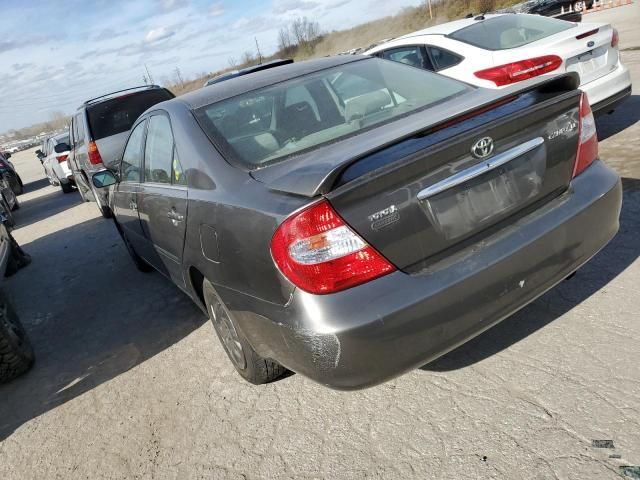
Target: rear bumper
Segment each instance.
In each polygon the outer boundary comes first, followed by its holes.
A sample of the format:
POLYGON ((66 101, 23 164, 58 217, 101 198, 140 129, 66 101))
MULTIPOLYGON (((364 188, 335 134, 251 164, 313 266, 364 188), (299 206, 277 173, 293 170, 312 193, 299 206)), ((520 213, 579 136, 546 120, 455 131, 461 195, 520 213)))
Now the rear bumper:
POLYGON ((628 87, 617 93, 599 102, 592 106, 593 114, 600 115, 609 113, 615 109, 618 105, 624 101, 630 96, 632 91, 632 87, 628 85, 628 87))
POLYGON ((593 113, 605 113, 611 110, 611 108, 606 109, 612 104, 618 103, 626 98, 631 92, 631 81, 630 72, 620 61, 617 68, 608 74, 591 82, 579 86, 587 94, 593 113))
POLYGON ((242 307, 230 292, 225 292, 244 334, 261 355, 273 358, 292 370, 333 388, 352 389, 374 385, 429 362, 484 331, 529 303, 571 274, 604 247, 618 231, 622 189, 619 176, 598 160, 573 181, 568 191, 532 214, 519 220, 512 226, 464 252, 430 267, 429 271, 413 275, 397 272, 348 290, 330 295, 312 295, 296 289, 287 307, 263 306, 263 315, 250 314, 259 306, 242 307))

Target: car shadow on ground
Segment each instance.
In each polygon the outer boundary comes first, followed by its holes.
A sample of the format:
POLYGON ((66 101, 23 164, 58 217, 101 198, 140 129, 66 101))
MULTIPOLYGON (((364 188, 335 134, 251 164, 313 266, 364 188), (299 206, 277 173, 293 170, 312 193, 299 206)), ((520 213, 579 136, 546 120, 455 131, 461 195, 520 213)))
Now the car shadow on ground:
POLYGON ((21 208, 13 214, 16 218, 17 228, 24 227, 30 225, 46 218, 49 218, 57 214, 82 203, 83 201, 78 193, 74 191, 68 194, 64 194, 61 189, 22 201, 23 197, 19 197, 21 204, 21 208))
MULTIPOLYGON (((3 287, 11 297, 32 341, 36 355, 36 363, 30 372, 0 388, 0 442, 26 422, 104 383, 161 352, 182 339, 204 323, 205 318, 188 297, 158 273, 142 273, 135 269, 111 221, 100 218, 90 220, 39 238, 22 246, 33 257, 33 263, 5 281, 3 287)), ((59 195, 66 203, 70 197, 59 195)))
POLYGON ((606 247, 571 278, 563 282, 523 309, 477 337, 420 369, 427 371, 449 371, 467 367, 483 360, 515 344, 553 321, 604 287, 622 272, 640 256, 640 180, 625 178, 623 182, 624 193, 619 232, 606 247))
POLYGON ((614 112, 610 114, 606 114, 596 117, 596 123, 598 138, 600 142, 616 134, 640 121, 640 95, 632 95, 618 106, 614 112))
POLYGON ((45 178, 41 178, 41 179, 27 183, 23 184, 24 189, 24 193, 29 193, 46 187, 50 185, 49 181, 45 178))

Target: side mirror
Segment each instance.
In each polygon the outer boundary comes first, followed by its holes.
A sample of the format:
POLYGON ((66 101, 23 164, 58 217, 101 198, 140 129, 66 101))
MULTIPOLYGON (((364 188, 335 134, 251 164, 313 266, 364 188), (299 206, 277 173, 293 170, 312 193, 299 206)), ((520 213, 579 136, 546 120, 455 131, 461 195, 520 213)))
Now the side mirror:
POLYGON ((54 149, 55 153, 63 153, 71 150, 70 146, 66 143, 59 143, 55 145, 54 149))
POLYGON ((104 188, 116 184, 118 181, 116 175, 112 171, 108 170, 104 170, 94 174, 92 177, 92 181, 93 185, 97 188, 104 188))
POLYGON ((40 157, 44 156, 44 153, 39 149, 35 151, 36 156, 40 157))
POLYGON ((6 160, 9 160, 7 159, 11 158, 12 154, 8 152, 6 152, 3 154, 6 160))

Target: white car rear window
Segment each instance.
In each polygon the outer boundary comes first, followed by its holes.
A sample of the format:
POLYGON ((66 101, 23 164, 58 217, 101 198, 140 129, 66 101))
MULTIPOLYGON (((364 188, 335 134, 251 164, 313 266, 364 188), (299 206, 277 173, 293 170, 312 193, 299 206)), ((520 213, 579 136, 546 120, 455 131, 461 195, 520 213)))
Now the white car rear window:
POLYGON ((537 15, 515 14, 508 14, 479 21, 448 35, 447 37, 488 50, 502 50, 520 47, 575 27, 575 23, 537 15))

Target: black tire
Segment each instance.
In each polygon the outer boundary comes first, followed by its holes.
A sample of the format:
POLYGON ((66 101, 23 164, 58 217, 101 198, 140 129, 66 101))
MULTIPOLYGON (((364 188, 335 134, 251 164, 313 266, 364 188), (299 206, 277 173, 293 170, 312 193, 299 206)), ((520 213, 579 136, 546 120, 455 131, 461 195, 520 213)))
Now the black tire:
POLYGON ((64 183, 61 182, 60 186, 64 194, 70 193, 74 190, 73 189, 72 185, 68 182, 64 183))
POLYGON ((7 219, 5 223, 7 227, 11 228, 15 227, 16 224, 15 219, 11 210, 7 204, 4 198, 3 197, 0 201, 2 205, 4 212, 5 215, 7 219))
POLYGON ((100 201, 98 196, 95 191, 96 190, 91 189, 92 193, 94 197, 97 207, 99 210, 103 218, 111 218, 113 217, 112 210, 107 206, 103 206, 100 201))
POLYGON ((203 293, 209 317, 213 324, 220 341, 236 371, 247 381, 256 385, 268 383, 278 379, 288 370, 273 360, 264 358, 257 354, 242 333, 233 317, 215 291, 211 283, 205 279, 203 283, 203 293))
POLYGON ((0 383, 7 382, 26 372, 33 365, 34 359, 34 355, 32 347, 27 335, 17 315, 5 295, 0 292, 0 383))
POLYGON ((114 222, 117 230, 124 243, 127 250, 137 269, 142 272, 147 273, 152 272, 153 268, 136 252, 133 246, 129 241, 117 221, 114 218, 114 222))
POLYGON ((14 192, 16 196, 24 193, 24 189, 23 184, 19 176, 17 175, 16 174, 16 178, 12 185, 12 189, 14 192))

